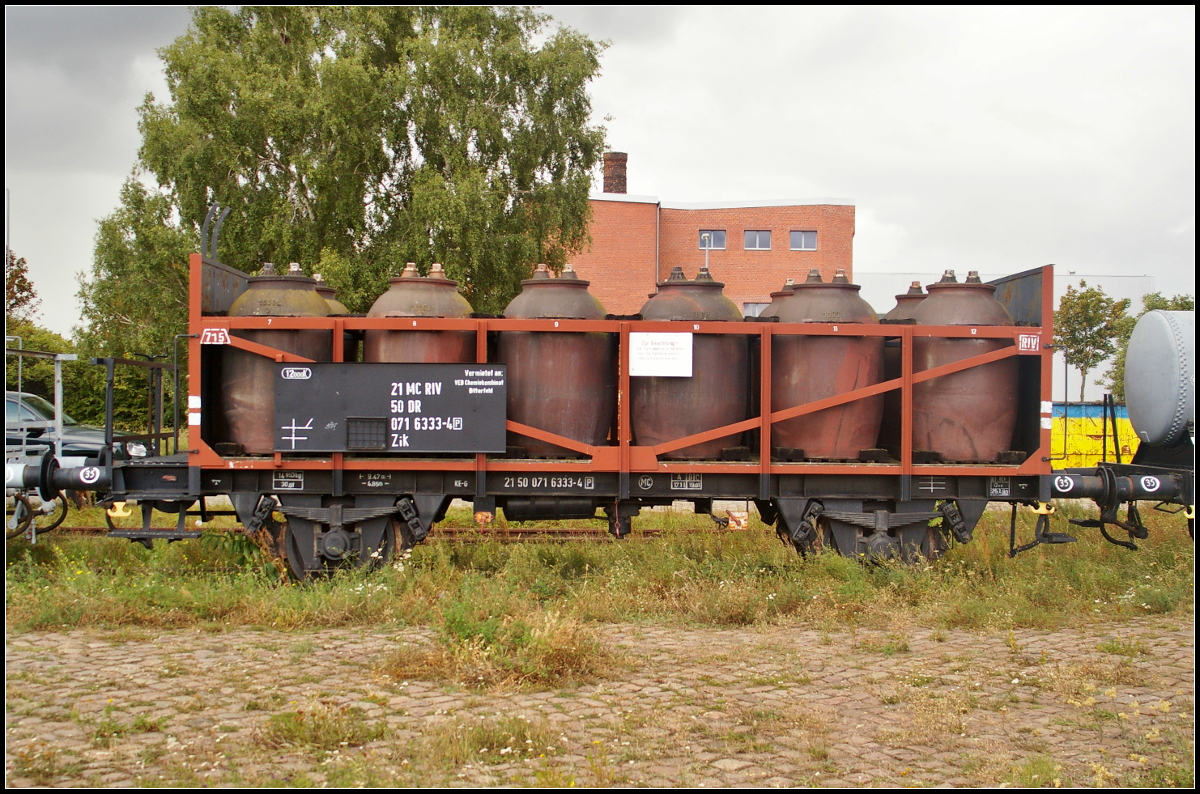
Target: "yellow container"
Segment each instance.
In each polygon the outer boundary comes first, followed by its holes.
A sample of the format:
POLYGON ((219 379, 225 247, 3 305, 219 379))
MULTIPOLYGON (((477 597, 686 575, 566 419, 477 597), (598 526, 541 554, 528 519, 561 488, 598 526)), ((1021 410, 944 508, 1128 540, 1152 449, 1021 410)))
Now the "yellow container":
MULTIPOLYGON (((1054 403, 1051 439, 1051 456, 1054 469, 1093 467, 1103 459, 1113 463, 1116 459, 1111 421, 1108 430, 1107 455, 1104 454, 1104 437, 1103 406, 1098 403, 1054 403)), ((1129 463, 1138 449, 1139 441, 1129 420, 1125 406, 1116 406, 1116 427, 1122 462, 1129 463)))

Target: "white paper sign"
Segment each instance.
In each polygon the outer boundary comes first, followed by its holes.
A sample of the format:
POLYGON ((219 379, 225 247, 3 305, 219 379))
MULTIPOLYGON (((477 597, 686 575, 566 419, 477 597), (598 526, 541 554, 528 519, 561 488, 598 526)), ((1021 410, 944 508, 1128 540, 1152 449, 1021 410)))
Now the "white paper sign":
POLYGON ((629 336, 630 342, 630 375, 646 377, 692 377, 692 333, 657 333, 631 332, 629 336))

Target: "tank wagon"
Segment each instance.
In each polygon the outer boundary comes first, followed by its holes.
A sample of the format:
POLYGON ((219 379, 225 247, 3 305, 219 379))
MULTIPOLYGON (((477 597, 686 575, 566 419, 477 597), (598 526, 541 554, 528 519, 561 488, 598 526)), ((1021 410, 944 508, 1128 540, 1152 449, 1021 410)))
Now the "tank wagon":
POLYGON ((935 559, 951 539, 966 543, 989 501, 1012 505, 1029 507, 1040 514, 1036 538, 1021 548, 1072 539, 1049 531, 1050 502, 1059 497, 1095 499, 1102 509, 1097 526, 1144 533, 1137 518, 1117 518, 1117 507, 1144 499, 1192 510, 1192 475, 1174 447, 1191 440, 1176 412, 1152 420, 1170 455, 1089 469, 1054 471, 1051 457, 1052 266, 1035 268, 985 284, 973 273, 962 283, 949 271, 918 303, 881 319, 842 273, 827 284, 816 272, 777 293, 768 317, 742 318, 711 274, 672 272, 637 316, 607 315, 582 278, 538 268, 502 318, 474 315, 439 266, 405 269, 367 315, 350 315, 298 270, 252 276, 217 262, 214 245, 190 257, 188 449, 140 460, 96 460, 107 503, 139 503, 143 528, 120 533, 133 539, 190 537, 185 515, 209 515, 205 499, 227 495, 247 533, 267 532, 300 579, 347 562, 368 564, 421 542, 455 498, 470 501, 481 524, 502 510, 509 519, 602 519, 619 539, 642 508, 685 500, 709 514, 714 500, 751 500, 784 541, 803 553, 826 547, 849 557, 935 559), (154 509, 178 514, 176 530, 150 529, 154 509))

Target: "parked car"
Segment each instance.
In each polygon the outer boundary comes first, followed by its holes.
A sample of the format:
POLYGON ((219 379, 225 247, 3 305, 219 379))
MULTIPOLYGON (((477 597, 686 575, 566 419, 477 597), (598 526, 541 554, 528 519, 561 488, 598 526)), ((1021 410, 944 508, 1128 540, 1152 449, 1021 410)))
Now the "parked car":
MULTIPOLYGON (((52 445, 53 427, 41 427, 41 423, 54 423, 54 405, 40 396, 30 393, 6 391, 6 448, 22 447, 22 441, 30 453, 41 454, 52 445), (37 422, 39 426, 29 427, 37 422)), ((105 442, 105 428, 80 423, 63 412, 62 454, 66 457, 97 457, 105 442)), ((147 456, 147 446, 141 441, 122 442, 116 439, 129 434, 115 433, 113 454, 117 459, 147 456)))

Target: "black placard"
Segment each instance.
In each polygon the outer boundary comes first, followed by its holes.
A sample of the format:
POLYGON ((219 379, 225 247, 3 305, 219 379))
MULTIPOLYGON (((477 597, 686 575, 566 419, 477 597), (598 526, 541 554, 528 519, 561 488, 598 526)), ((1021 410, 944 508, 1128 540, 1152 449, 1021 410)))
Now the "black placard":
POLYGON ((277 365, 275 389, 275 450, 281 452, 426 453, 435 452, 475 453, 505 452, 506 388, 506 366, 502 364, 443 364, 317 363, 277 365))

